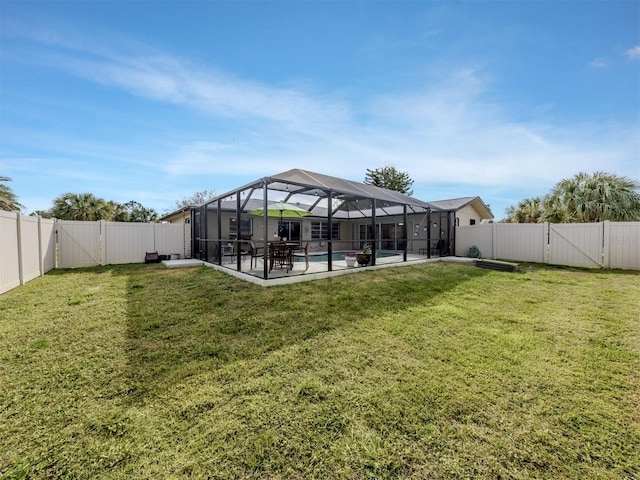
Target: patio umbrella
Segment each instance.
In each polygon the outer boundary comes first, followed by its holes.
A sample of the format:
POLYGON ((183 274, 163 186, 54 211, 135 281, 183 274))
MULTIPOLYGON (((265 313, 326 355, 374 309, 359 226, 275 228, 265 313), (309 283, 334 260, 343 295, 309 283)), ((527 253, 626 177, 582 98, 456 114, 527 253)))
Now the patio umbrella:
MULTIPOLYGON (((275 202, 267 206, 267 216, 272 217, 279 217, 281 222, 283 218, 291 218, 304 217, 312 214, 308 211, 303 209, 295 205, 284 202, 275 202)), ((264 216, 264 208, 249 211, 250 214, 258 216, 264 216)))

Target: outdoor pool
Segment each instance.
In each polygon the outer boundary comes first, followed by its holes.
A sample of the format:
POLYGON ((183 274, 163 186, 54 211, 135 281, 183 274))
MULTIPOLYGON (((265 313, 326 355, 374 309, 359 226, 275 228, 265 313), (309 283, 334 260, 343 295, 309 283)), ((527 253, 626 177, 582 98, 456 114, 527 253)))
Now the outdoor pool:
MULTIPOLYGON (((309 262, 328 262, 328 252, 319 252, 315 253, 311 252, 309 254, 309 262)), ((341 251, 339 252, 333 252, 332 257, 332 261, 340 261, 345 260, 346 251, 341 251)), ((384 258, 399 255, 394 252, 376 252, 376 258, 384 258)), ((299 257, 298 256, 294 257, 294 262, 303 262, 305 261, 304 257, 299 257)))

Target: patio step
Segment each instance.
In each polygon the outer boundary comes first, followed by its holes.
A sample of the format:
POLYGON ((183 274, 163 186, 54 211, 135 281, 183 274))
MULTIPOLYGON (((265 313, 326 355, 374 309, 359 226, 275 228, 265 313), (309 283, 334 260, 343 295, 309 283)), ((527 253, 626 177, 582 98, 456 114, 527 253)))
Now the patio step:
POLYGON ((180 260, 163 260, 162 263, 165 267, 170 269, 177 268, 186 268, 191 267, 200 266, 204 265, 204 261, 199 260, 195 259, 182 259, 180 260))
POLYGON ((482 259, 477 259, 476 262, 476 266, 480 268, 492 269, 493 270, 511 272, 519 271, 519 264, 515 263, 494 260, 482 259))

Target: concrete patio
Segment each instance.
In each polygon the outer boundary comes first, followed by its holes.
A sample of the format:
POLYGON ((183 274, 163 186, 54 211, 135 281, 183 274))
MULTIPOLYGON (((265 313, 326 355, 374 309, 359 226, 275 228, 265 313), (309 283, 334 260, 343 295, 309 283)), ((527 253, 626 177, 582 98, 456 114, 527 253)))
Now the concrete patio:
POLYGON ((345 260, 334 260, 332 263, 333 271, 327 271, 328 266, 326 261, 309 261, 309 269, 305 270, 305 260, 294 262, 294 268, 287 271, 283 268, 273 268, 267 280, 263 279, 263 258, 258 259, 257 264, 250 267, 250 257, 242 260, 242 271, 237 271, 235 261, 229 261, 219 265, 195 259, 173 260, 168 260, 161 262, 168 268, 184 268, 198 266, 204 266, 215 269, 240 279, 265 287, 298 283, 344 275, 355 274, 385 268, 400 267, 444 261, 470 263, 476 260, 472 258, 450 256, 444 257, 427 258, 423 255, 407 254, 407 262, 399 261, 402 255, 380 258, 376 259, 376 265, 363 267, 359 266, 348 268, 345 260))

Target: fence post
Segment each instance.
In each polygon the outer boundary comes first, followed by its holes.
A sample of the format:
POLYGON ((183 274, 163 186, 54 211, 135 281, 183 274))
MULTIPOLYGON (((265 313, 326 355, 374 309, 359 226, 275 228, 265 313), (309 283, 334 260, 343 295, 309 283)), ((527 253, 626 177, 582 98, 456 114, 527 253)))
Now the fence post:
POLYGON ((18 267, 19 283, 21 286, 25 284, 24 277, 24 268, 23 264, 24 254, 23 248, 22 229, 22 217, 20 211, 15 212, 16 216, 17 237, 18 257, 18 267))
POLYGON ((43 247, 42 234, 42 217, 38 214, 38 245, 39 267, 39 276, 44 276, 44 260, 42 248, 43 247))
POLYGON ((550 222, 544 222, 545 228, 543 233, 544 239, 543 246, 544 244, 544 264, 550 264, 551 247, 550 242, 550 222))
POLYGON ((492 225, 492 254, 491 258, 494 259, 498 258, 497 253, 498 255, 497 234, 498 224, 494 222, 494 223, 490 224, 492 225))
POLYGON ((610 268, 610 238, 611 226, 609 220, 605 220, 603 223, 603 230, 602 253, 603 251, 602 258, 602 268, 610 268))
POLYGON ((153 238, 153 251, 158 251, 157 244, 157 233, 156 224, 150 221, 148 225, 152 228, 153 238))
POLYGON ((58 231, 59 225, 59 220, 56 218, 54 218, 54 222, 53 233, 55 235, 54 244, 54 269, 56 269, 60 268, 59 265, 59 235, 58 231))
POLYGON ((106 220, 99 220, 99 231, 98 236, 99 234, 100 256, 100 265, 105 266, 107 263, 107 257, 106 224, 106 220))

